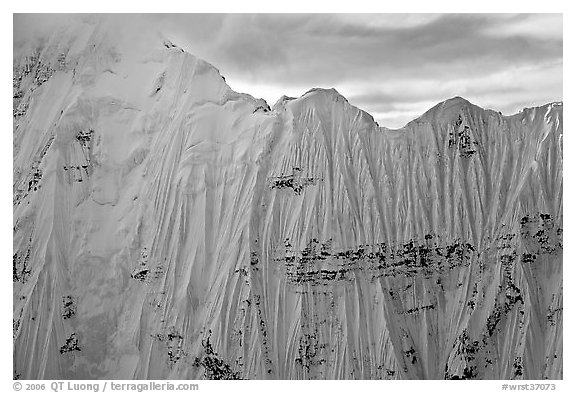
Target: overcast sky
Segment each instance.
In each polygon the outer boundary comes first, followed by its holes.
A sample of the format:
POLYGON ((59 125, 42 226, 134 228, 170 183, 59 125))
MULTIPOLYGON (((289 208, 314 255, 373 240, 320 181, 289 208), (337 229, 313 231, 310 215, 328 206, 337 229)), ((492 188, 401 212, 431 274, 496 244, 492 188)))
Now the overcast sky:
MULTIPOLYGON (((418 116, 440 101, 459 95, 478 105, 511 114, 526 107, 562 100, 562 14, 446 14, 215 14, 148 14, 123 17, 126 25, 154 27, 176 44, 193 54, 208 61, 218 68, 233 89, 266 99, 271 106, 281 95, 298 96, 313 87, 334 87, 353 104, 372 114, 382 126, 399 127, 418 116)), ((71 17, 38 15, 34 16, 14 16, 15 41, 34 28, 38 33, 71 17)))

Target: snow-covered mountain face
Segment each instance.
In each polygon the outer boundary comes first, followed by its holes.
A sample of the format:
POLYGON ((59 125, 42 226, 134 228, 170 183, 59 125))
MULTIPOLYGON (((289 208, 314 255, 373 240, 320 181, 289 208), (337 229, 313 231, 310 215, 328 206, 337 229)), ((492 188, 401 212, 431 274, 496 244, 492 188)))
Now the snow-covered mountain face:
POLYGON ((105 25, 94 23, 63 31, 42 42, 23 46, 14 53, 14 229, 13 272, 14 376, 29 379, 122 378, 379 379, 562 379, 562 104, 551 104, 507 116, 478 107, 459 97, 444 101, 398 131, 378 127, 370 115, 353 106, 334 90, 313 89, 297 99, 282 98, 272 109, 263 101, 232 91, 215 68, 161 39, 153 47, 124 41, 105 25))

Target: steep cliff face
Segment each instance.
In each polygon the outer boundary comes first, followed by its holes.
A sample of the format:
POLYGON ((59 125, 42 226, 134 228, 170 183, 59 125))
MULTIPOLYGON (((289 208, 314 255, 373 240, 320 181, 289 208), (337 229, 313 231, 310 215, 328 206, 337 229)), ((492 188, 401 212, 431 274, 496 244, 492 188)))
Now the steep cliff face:
POLYGON ((20 48, 14 55, 14 318, 14 375, 24 378, 297 378, 562 379, 562 104, 551 104, 507 116, 478 107, 459 97, 442 102, 398 131, 378 127, 370 115, 352 106, 335 90, 313 89, 298 99, 281 98, 271 110, 265 102, 231 90, 215 68, 161 39, 156 46, 137 45, 95 22, 56 34, 49 40, 20 48))

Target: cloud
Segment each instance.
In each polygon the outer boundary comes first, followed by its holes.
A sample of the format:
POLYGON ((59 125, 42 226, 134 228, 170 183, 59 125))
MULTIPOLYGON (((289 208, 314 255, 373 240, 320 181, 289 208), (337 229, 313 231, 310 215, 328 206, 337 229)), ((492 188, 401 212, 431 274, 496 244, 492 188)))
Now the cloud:
POLYGON ((471 99, 498 101, 497 97, 515 95, 535 98, 548 96, 548 99, 561 99, 562 93, 562 61, 554 61, 549 63, 505 68, 492 72, 467 75, 450 75, 438 77, 425 77, 398 79, 376 86, 367 84, 357 85, 349 89, 353 91, 348 98, 359 105, 370 106, 386 105, 391 106, 420 101, 436 101, 457 95, 465 96, 471 99))
POLYGON ((504 36, 522 36, 531 37, 535 39, 553 39, 562 40, 563 34, 563 19, 562 14, 522 14, 512 16, 505 24, 501 24, 498 29, 488 30, 485 33, 489 35, 504 36))

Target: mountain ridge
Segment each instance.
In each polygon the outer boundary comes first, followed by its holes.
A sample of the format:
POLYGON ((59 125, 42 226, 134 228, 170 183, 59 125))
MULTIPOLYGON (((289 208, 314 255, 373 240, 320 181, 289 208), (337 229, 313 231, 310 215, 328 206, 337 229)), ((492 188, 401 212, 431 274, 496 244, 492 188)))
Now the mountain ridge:
MULTIPOLYGON (((262 98, 257 98, 247 93, 235 92, 227 83, 217 67, 210 63, 198 57, 182 48, 160 34, 156 35, 152 34, 155 38, 148 43, 148 49, 157 48, 156 51, 162 49, 175 52, 191 58, 196 63, 200 65, 200 69, 206 68, 215 71, 217 75, 221 77, 228 89, 238 95, 258 101, 267 101, 262 98)), ((394 130, 404 129, 407 124, 418 120, 427 113, 436 108, 457 104, 482 108, 459 96, 455 96, 439 102, 419 116, 410 121, 405 125, 394 130)), ((299 97, 289 99, 302 99, 307 96, 314 93, 318 93, 336 97, 341 97, 345 102, 349 102, 347 98, 336 90, 334 87, 314 87, 305 92, 299 97)), ((93 26, 95 30, 94 34, 96 42, 102 43, 98 45, 109 45, 113 47, 115 43, 106 43, 109 39, 102 35, 98 35, 98 31, 115 24, 111 23, 98 22, 89 18, 88 25, 93 26)), ((52 38, 47 41, 52 42, 44 47, 48 48, 56 42, 61 41, 63 36, 69 36, 73 34, 65 29, 61 31, 53 34, 52 38)), ((81 27, 78 26, 69 28, 81 37, 84 33, 86 23, 80 23, 81 27), (82 30, 83 34, 77 32, 82 30)), ((524 108, 518 112, 528 109, 544 107, 556 103, 562 104, 561 100, 531 107, 524 108)), ((35 49, 23 47, 25 48, 20 50, 18 57, 26 56, 26 48, 29 54, 35 49)), ((373 118, 372 114, 354 105, 350 104, 354 107, 364 112, 373 118)), ((282 96, 277 101, 282 101, 290 97, 282 96)), ((515 114, 503 115, 507 117, 516 115, 515 114)), ((495 109, 481 109, 496 111, 495 109)), ((382 127, 388 129, 393 129, 386 127, 382 127)))

